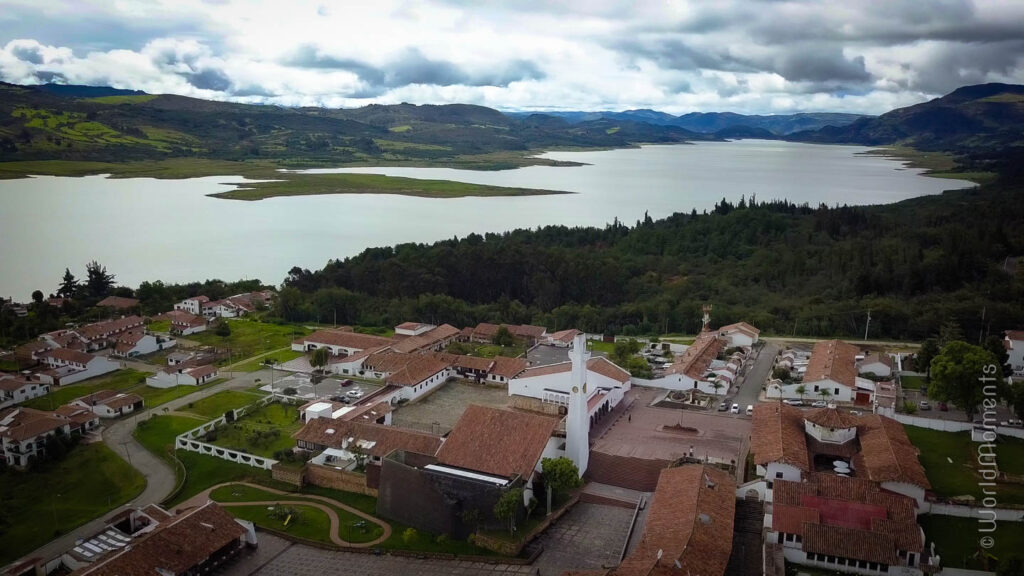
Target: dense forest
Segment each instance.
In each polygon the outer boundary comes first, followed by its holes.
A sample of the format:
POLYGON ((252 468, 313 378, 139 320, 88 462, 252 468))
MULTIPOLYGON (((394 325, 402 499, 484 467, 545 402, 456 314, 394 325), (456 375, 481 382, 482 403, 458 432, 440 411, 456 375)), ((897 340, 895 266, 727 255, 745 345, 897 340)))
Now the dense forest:
POLYGON ((331 262, 317 272, 293 268, 284 284, 277 313, 288 322, 338 314, 339 322, 378 325, 414 320, 468 325, 481 321, 542 324, 553 330, 575 326, 588 331, 624 334, 694 332, 700 328, 700 305, 712 302, 716 325, 745 319, 771 334, 862 337, 869 312, 871 338, 922 339, 936 333, 945 321, 957 322, 971 339, 1024 324, 1024 272, 1015 259, 1024 252, 1024 209, 1018 180, 875 207, 816 207, 742 199, 736 206, 723 199, 710 214, 677 214, 657 222, 648 218, 631 226, 616 222, 603 229, 554 227, 448 240, 429 245, 408 244, 367 250, 355 257, 331 262))

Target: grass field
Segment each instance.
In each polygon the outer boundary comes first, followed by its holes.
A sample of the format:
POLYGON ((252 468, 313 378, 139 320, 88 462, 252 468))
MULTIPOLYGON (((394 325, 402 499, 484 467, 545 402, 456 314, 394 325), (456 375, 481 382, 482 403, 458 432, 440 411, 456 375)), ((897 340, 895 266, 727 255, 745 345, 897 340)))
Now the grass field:
POLYGON ((145 327, 152 332, 160 332, 165 333, 170 330, 170 320, 158 320, 150 323, 145 327))
MULTIPOLYGON (((927 542, 935 541, 936 551, 941 557, 943 566, 980 570, 984 568, 979 558, 975 557, 979 547, 978 542, 980 536, 978 519, 943 516, 924 515, 919 518, 919 522, 924 530, 927 542)), ((996 544, 988 552, 1000 559, 1015 553, 1020 553, 1020 547, 1024 540, 1024 523, 1006 521, 997 523, 996 531, 990 534, 996 544)), ((987 569, 992 572, 995 568, 991 563, 987 569)))
MULTIPOLYGON (((328 504, 319 500, 304 498, 302 494, 281 495, 239 484, 235 484, 218 488, 211 493, 211 498, 218 502, 241 502, 287 500, 303 500, 329 506, 338 516, 340 525, 339 530, 341 537, 347 541, 357 543, 373 541, 379 537, 383 532, 380 526, 366 521, 358 516, 342 508, 328 504)), ((235 508, 227 508, 230 512, 235 508)))
POLYGON ((231 349, 231 356, 234 361, 244 360, 253 356, 264 353, 289 348, 292 340, 309 332, 305 328, 298 326, 275 324, 243 319, 229 319, 230 335, 225 337, 217 335, 211 330, 189 336, 190 339, 205 345, 231 349))
POLYGON ((146 484, 144 478, 102 443, 87 445, 79 445, 70 452, 65 460, 41 472, 26 472, 10 471, 0 474, 0 536, 5 544, 0 547, 0 566, 20 557, 55 537, 99 516, 133 498, 141 492, 146 484))
POLYGON ((556 194, 565 194, 570 192, 493 186, 448 181, 390 177, 377 174, 319 174, 281 173, 272 181, 231 183, 238 187, 234 190, 210 195, 219 198, 250 201, 282 196, 335 194, 395 194, 435 198, 455 198, 471 196, 522 196, 556 194))
POLYGON ((921 376, 911 376, 905 375, 900 377, 900 381, 903 388, 906 389, 920 390, 925 383, 925 378, 921 376))
POLYGON ((273 353, 264 357, 256 358, 235 366, 234 370, 241 372, 253 372, 267 367, 264 362, 268 359, 274 360, 280 363, 286 362, 302 356, 305 352, 291 350, 289 349, 273 353))
POLYGON ((222 447, 245 452, 258 456, 271 457, 277 451, 292 448, 296 442, 290 435, 301 427, 298 408, 294 406, 272 403, 250 413, 233 423, 217 429, 217 438, 211 443, 222 447), (256 437, 260 434, 270 434, 272 436, 256 437))
POLYGON ((197 418, 175 415, 159 415, 139 422, 133 434, 136 440, 147 449, 166 460, 171 461, 167 453, 173 447, 176 436, 194 428, 207 421, 207 418, 197 418))
POLYGON ((225 390, 204 398, 179 409, 179 411, 197 415, 206 419, 212 419, 224 415, 227 411, 243 407, 253 403, 265 395, 242 391, 225 390))
POLYGON ((307 506, 295 506, 290 505, 277 507, 259 506, 233 506, 225 509, 236 517, 253 522, 258 526, 286 533, 296 537, 332 545, 330 537, 330 520, 326 513, 319 509, 307 506), (295 511, 290 518, 280 518, 281 512, 280 508, 295 511))
POLYGON ((991 172, 956 172, 957 163, 951 154, 942 152, 927 152, 904 146, 888 146, 867 151, 865 155, 880 156, 904 161, 907 167, 925 169, 923 175, 940 178, 959 179, 967 180, 979 184, 991 183, 995 180, 996 174, 991 172))
MULTIPOLYGON (((925 470, 933 491, 938 495, 949 498, 964 496, 972 496, 980 501, 983 495, 978 484, 981 480, 975 469, 977 462, 977 443, 972 442, 968 432, 952 433, 911 426, 904 426, 912 443, 920 449, 919 459, 925 470)), ((996 450, 1000 465, 1007 467, 1007 471, 1021 469, 1020 459, 1024 452, 1024 442, 1007 442, 1001 441, 996 450)), ((996 488, 1000 502, 1006 504, 1024 504, 1024 485, 1000 483, 996 488)))

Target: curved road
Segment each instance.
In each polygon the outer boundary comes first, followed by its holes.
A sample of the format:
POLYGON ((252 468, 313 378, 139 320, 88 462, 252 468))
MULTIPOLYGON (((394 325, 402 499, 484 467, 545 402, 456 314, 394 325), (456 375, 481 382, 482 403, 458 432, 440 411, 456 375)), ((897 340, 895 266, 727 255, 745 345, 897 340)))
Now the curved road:
POLYGON ((256 379, 269 380, 270 372, 263 370, 250 373, 239 373, 236 378, 205 388, 201 388, 190 394, 106 425, 102 433, 104 443, 145 477, 146 485, 143 491, 133 499, 120 507, 111 510, 99 517, 78 527, 24 556, 18 563, 28 558, 54 558, 74 546, 77 539, 97 532, 106 525, 105 520, 117 511, 127 507, 132 508, 161 503, 174 489, 177 481, 175 471, 163 460, 151 453, 134 439, 133 432, 138 421, 176 409, 224 390, 253 388, 256 379))

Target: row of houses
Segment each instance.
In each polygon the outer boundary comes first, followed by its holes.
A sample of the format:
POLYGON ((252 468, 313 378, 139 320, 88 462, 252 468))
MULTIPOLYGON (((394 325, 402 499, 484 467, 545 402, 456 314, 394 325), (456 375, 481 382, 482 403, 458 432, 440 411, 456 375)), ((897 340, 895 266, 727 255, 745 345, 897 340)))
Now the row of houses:
POLYGON ((766 397, 773 399, 797 399, 820 396, 834 402, 853 403, 867 406, 875 402, 875 394, 879 387, 879 381, 864 376, 885 378, 892 377, 894 370, 892 359, 888 355, 874 353, 865 355, 854 345, 838 340, 816 342, 808 359, 804 361, 795 351, 784 351, 777 360, 776 365, 797 374, 793 382, 772 381, 766 388, 766 397))
POLYGON ((218 300, 213 300, 206 296, 202 295, 188 298, 174 305, 174 310, 187 312, 193 315, 209 318, 231 318, 240 317, 270 305, 274 293, 268 290, 239 294, 218 300))
POLYGON ((721 327, 716 330, 707 329, 698 334, 693 343, 681 354, 674 358, 671 364, 653 378, 642 382, 644 385, 676 391, 697 391, 705 394, 718 395, 726 395, 736 379, 741 373, 744 362, 753 347, 759 340, 759 330, 748 323, 741 322, 721 327), (731 351, 729 357, 720 360, 721 353, 731 351))

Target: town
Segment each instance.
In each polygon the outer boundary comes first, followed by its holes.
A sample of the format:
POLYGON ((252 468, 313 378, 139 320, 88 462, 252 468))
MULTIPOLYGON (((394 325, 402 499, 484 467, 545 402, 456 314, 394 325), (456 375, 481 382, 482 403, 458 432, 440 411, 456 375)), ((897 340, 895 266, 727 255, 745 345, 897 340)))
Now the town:
MULTIPOLYGON (((4 512, 0 518, 5 574, 293 574, 312 565, 345 565, 352 573, 577 574, 589 575, 850 573, 915 575, 990 569, 1024 539, 1024 406, 1014 401, 1012 379, 1024 376, 1024 331, 1007 331, 991 349, 967 344, 952 329, 943 342, 911 343, 770 338, 749 322, 715 325, 712 304, 704 305, 699 334, 626 337, 531 325, 484 323, 463 327, 410 320, 386 329, 264 322, 278 295, 265 289, 218 299, 194 294, 160 314, 142 315, 138 299, 109 295, 94 306, 96 321, 45 332, 0 356, 0 427, 4 512), (978 518, 992 518, 1000 532, 994 549, 963 537, 977 531, 978 518), (1003 364, 991 390, 973 377, 990 373, 987 365, 1003 364), (990 463, 976 457, 990 445, 990 463)), ((64 305, 44 299, 20 308, 64 305)))

